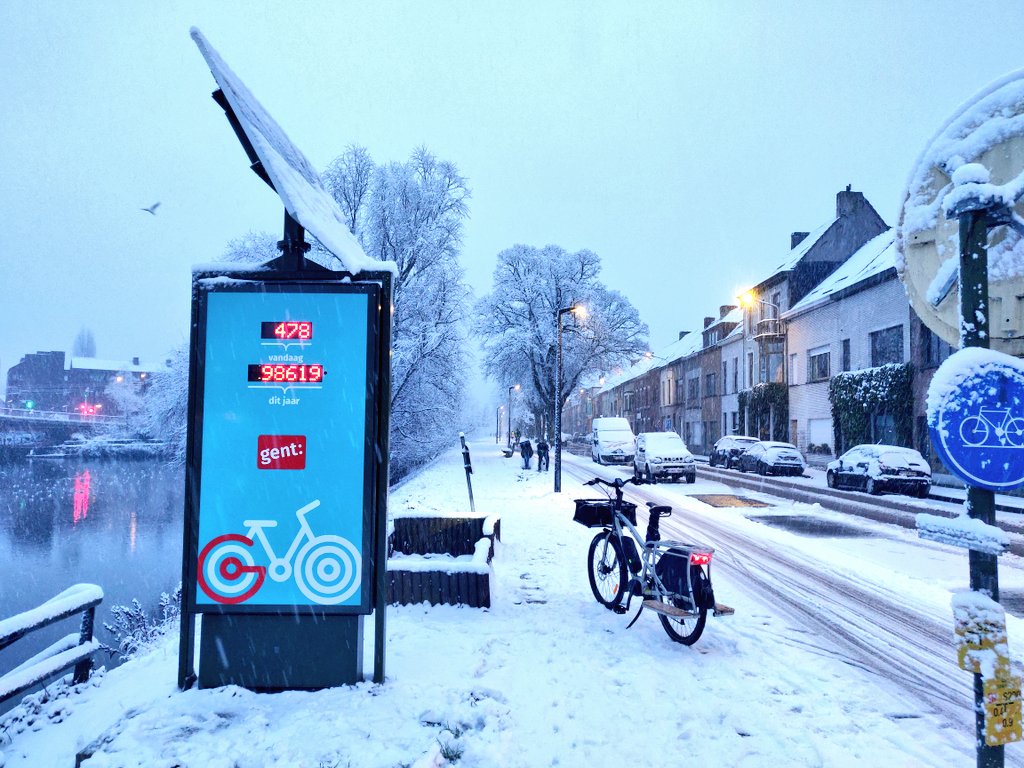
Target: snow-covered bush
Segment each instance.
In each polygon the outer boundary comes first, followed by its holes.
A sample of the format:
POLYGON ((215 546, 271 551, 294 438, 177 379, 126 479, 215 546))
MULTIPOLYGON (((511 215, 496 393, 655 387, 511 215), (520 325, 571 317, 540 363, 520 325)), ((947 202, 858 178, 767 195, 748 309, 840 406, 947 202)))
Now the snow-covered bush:
POLYGON ((140 651, 148 647, 175 627, 180 617, 182 589, 181 584, 171 593, 162 593, 156 615, 151 616, 146 613, 138 599, 133 599, 130 605, 118 605, 111 608, 112 622, 104 622, 103 626, 112 635, 116 646, 102 646, 111 656, 118 655, 122 661, 128 660, 140 651))

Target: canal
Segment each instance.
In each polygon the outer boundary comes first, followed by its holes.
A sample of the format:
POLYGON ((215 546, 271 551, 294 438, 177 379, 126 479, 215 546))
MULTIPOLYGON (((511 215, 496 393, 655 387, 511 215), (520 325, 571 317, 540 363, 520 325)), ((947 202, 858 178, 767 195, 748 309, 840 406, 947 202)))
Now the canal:
MULTIPOLYGON (((111 620, 110 607, 138 599, 149 614, 156 614, 161 593, 173 591, 180 582, 183 508, 183 469, 161 460, 23 459, 0 462, 0 620, 39 605, 75 583, 97 583, 104 591, 104 600, 97 610, 96 637, 102 644, 115 645, 114 638, 102 625, 111 620)), ((69 619, 27 637, 0 653, 0 673, 17 665, 54 640, 78 629, 78 619, 69 619)), ((118 663, 102 652, 96 660, 109 668, 118 663)))

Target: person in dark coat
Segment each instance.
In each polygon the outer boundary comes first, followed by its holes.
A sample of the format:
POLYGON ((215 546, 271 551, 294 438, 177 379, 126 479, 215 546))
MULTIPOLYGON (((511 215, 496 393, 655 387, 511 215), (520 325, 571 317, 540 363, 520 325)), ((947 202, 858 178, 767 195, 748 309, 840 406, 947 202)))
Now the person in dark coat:
POLYGON ((523 469, 529 469, 532 456, 534 452, 531 444, 528 438, 520 442, 520 453, 523 460, 523 469))
POLYGON ((548 471, 549 465, 549 445, 543 437, 539 439, 536 450, 538 465, 537 471, 548 471))

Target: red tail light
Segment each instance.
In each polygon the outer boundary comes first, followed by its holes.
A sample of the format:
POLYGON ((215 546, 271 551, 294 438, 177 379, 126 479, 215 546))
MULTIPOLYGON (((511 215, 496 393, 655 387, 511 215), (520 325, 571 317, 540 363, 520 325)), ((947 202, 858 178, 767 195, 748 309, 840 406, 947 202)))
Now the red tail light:
POLYGON ((691 565, 709 565, 711 561, 712 555, 711 553, 703 552, 691 552, 690 557, 690 561, 691 565))

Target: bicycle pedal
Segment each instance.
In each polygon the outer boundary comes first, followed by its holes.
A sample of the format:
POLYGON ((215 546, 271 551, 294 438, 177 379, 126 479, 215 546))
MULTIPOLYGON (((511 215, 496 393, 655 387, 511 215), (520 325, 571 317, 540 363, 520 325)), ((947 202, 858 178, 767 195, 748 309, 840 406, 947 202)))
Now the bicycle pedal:
POLYGON ((625 614, 627 611, 626 607, 620 603, 612 607, 613 612, 617 614, 625 614))

